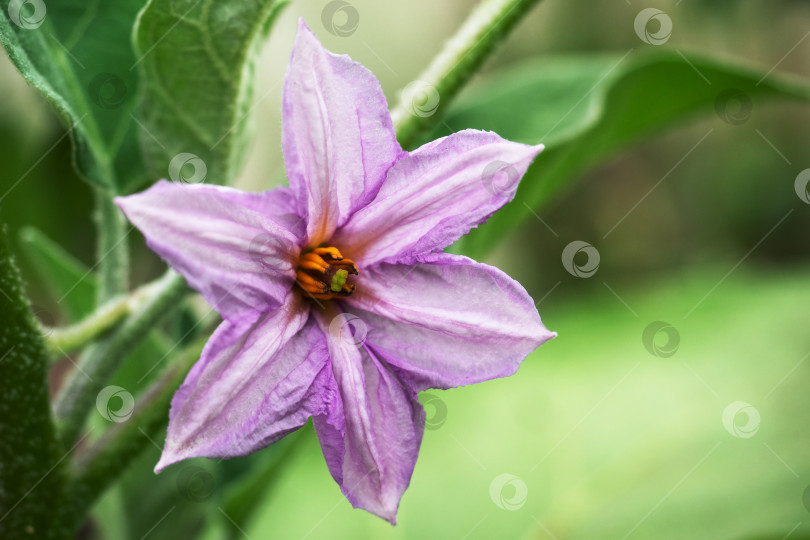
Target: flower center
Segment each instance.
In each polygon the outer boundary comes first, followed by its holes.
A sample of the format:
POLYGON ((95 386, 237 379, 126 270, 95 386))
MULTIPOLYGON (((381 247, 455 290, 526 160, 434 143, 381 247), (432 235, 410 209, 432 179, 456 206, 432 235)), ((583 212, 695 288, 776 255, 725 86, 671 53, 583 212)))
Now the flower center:
POLYGON ((351 295, 355 288, 355 284, 348 279, 350 275, 360 275, 354 262, 349 259, 344 258, 336 247, 323 246, 313 249, 304 251, 301 255, 296 273, 296 282, 306 295, 319 300, 330 300, 334 298, 347 297, 351 295))

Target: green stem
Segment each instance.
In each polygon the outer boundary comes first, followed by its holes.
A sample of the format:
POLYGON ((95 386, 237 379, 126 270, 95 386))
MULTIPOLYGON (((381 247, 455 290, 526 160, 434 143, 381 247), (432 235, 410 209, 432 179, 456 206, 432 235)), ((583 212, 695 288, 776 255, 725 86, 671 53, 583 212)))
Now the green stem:
POLYGON ((97 258, 99 281, 97 304, 99 306, 116 296, 124 293, 128 290, 129 270, 128 236, 129 226, 123 214, 113 201, 111 194, 107 191, 96 187, 96 221, 98 238, 97 253, 97 258))
POLYGON ((84 319, 73 325, 60 328, 48 328, 44 329, 46 345, 52 355, 58 356, 79 348, 94 340, 106 332, 130 314, 136 311, 155 293, 158 283, 151 283, 145 285, 125 296, 118 296, 108 301, 84 319))
POLYGON ((47 381, 48 360, 37 325, 30 309, 18 269, 7 245, 7 230, 4 225, 0 230, 0 538, 14 540, 24 538, 66 538, 67 534, 55 528, 52 514, 53 508, 58 507, 62 481, 62 454, 59 450, 51 417, 47 381))
POLYGON ((445 45, 441 52, 418 78, 419 84, 414 86, 414 92, 403 92, 400 103, 391 113, 399 142, 406 149, 413 148, 426 130, 435 125, 450 102, 469 80, 494 49, 516 25, 530 8, 540 0, 483 0, 474 10, 452 38, 445 45), (439 99, 438 105, 435 109, 431 106, 426 110, 420 110, 414 100, 431 99, 430 94, 439 99))
POLYGON ((65 444, 69 445, 76 440, 84 425, 88 413, 94 406, 97 395, 102 389, 129 353, 178 302, 188 290, 184 280, 181 276, 170 270, 155 284, 155 288, 140 308, 129 316, 118 331, 111 337, 88 350, 64 387, 55 404, 55 413, 60 424, 62 439, 65 444))
POLYGON ((136 398, 135 408, 131 417, 108 430, 98 441, 78 456, 68 488, 69 500, 62 513, 62 519, 74 528, 81 523, 76 520, 81 520, 97 497, 125 471, 133 460, 148 446, 166 425, 171 398, 193 365, 199 358, 207 338, 196 341, 178 353, 151 387, 136 398))

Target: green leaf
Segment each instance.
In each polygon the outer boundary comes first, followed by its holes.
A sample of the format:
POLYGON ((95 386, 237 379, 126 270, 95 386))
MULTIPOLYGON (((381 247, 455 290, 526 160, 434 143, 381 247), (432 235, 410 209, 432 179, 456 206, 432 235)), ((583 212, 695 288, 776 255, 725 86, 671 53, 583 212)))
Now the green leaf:
POLYGON ((252 100, 253 60, 270 26, 287 2, 283 0, 255 0, 235 2, 218 2, 211 0, 150 0, 140 17, 136 29, 136 46, 139 52, 139 66, 143 74, 144 94, 141 110, 142 121, 149 134, 141 137, 150 174, 155 177, 167 176, 176 181, 225 183, 234 177, 246 146, 246 120, 252 100))
POLYGON ((76 259, 38 229, 28 226, 20 231, 20 243, 26 256, 41 278, 52 297, 64 310, 65 314, 70 321, 77 321, 94 311, 97 286, 97 279, 84 264, 76 259))
POLYGON ((10 57, 24 77, 43 94, 64 116, 71 129, 75 165, 80 174, 91 182, 116 191, 122 191, 144 178, 137 138, 137 126, 131 115, 136 105, 138 89, 136 70, 132 69, 136 61, 131 42, 132 25, 142 4, 142 0, 90 1, 64 0, 45 3, 41 0, 4 2, 0 14, 0 38, 10 57))
POLYGON ((445 120, 454 129, 472 128, 491 130, 508 139, 535 144, 542 141, 546 147, 524 177, 515 199, 505 211, 500 212, 461 241, 457 249, 475 257, 483 255, 507 232, 519 224, 573 178, 617 150, 699 112, 713 112, 729 123, 744 121, 754 100, 779 98, 810 99, 810 88, 774 73, 764 78, 764 73, 702 56, 659 50, 648 54, 566 57, 523 63, 502 74, 498 74, 456 107, 445 120))
POLYGON ((57 537, 53 530, 53 509, 59 507, 59 494, 61 487, 61 471, 55 470, 61 462, 50 413, 47 376, 48 363, 42 341, 26 298, 18 269, 6 242, 6 227, 0 229, 0 434, 0 537, 7 539, 57 537))

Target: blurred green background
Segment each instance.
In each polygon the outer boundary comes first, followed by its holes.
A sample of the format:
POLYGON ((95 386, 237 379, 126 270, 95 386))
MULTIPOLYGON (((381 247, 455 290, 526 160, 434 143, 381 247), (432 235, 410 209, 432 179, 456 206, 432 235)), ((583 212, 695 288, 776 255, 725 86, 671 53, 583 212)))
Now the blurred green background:
MULTIPOLYGON (((201 460, 175 466, 155 479, 150 474, 159 452, 152 448, 99 505, 83 536, 118 538, 237 537, 265 538, 810 538, 810 332, 808 326, 810 299, 810 206, 795 195, 794 179, 809 166, 810 106, 756 101, 741 122, 730 123, 712 110, 616 155, 580 177, 510 236, 486 259, 519 280, 536 299, 543 321, 560 336, 529 357, 515 377, 471 387, 422 395, 430 421, 411 486, 403 498, 396 528, 349 505, 330 477, 311 428, 251 458, 220 463, 201 460), (266 485, 250 495, 260 500, 257 512, 234 527, 223 517, 228 487, 267 470, 266 485), (560 262, 564 247, 576 239, 592 244, 601 256, 598 271, 589 279, 572 276, 560 262), (645 339, 645 329, 659 320, 670 328, 645 339), (265 465, 284 456, 280 469, 265 465)), ((748 2, 570 2, 546 0, 525 20, 458 99, 459 109, 498 85, 500 74, 523 60, 591 52, 637 55, 656 46, 643 43, 633 31, 633 21, 642 8, 659 7, 673 19, 673 34, 663 47, 681 52, 703 51, 769 70, 810 78, 810 3, 798 1, 748 2)), ((390 103, 414 79, 468 14, 471 3, 462 1, 394 3, 352 0, 361 20, 356 32, 343 38, 329 34, 320 21, 325 2, 297 1, 283 14, 265 47, 259 68, 253 117, 256 131, 248 162, 236 185, 251 190, 269 189, 285 180, 280 145, 281 85, 298 18, 302 15, 330 50, 348 53, 379 76, 390 103)), ((90 266, 94 252, 90 189, 73 174, 64 126, 3 56, 0 60, 0 143, 5 150, 0 165, 0 212, 14 233, 33 224, 90 266)), ((59 322, 59 309, 21 253, 22 266, 40 317, 59 322)), ((139 283, 159 275, 163 265, 137 240, 134 244, 135 278, 139 283)), ((475 115, 465 114, 465 125, 452 125, 452 112, 443 129, 477 128, 475 115)), ((539 103, 515 103, 513 107, 543 108, 539 103)))

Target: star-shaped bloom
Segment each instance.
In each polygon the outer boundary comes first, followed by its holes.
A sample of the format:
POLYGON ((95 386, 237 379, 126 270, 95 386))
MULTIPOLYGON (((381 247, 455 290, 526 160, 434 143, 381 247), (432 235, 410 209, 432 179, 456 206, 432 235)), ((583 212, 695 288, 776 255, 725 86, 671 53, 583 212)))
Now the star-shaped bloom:
POLYGON ((350 502, 394 523, 401 496, 410 482, 426 421, 416 393, 427 388, 445 389, 512 375, 526 356, 555 335, 544 327, 531 298, 519 284, 496 268, 441 251, 512 199, 520 179, 542 147, 509 142, 492 133, 468 130, 431 142, 412 152, 404 152, 397 142, 383 92, 371 72, 348 57, 327 52, 302 21, 294 46, 283 94, 283 151, 290 186, 256 194, 223 187, 159 182, 143 193, 117 199, 119 206, 144 235, 150 247, 180 273, 224 317, 172 401, 167 440, 156 471, 190 457, 228 458, 257 452, 303 426, 311 416, 329 469, 350 502))

